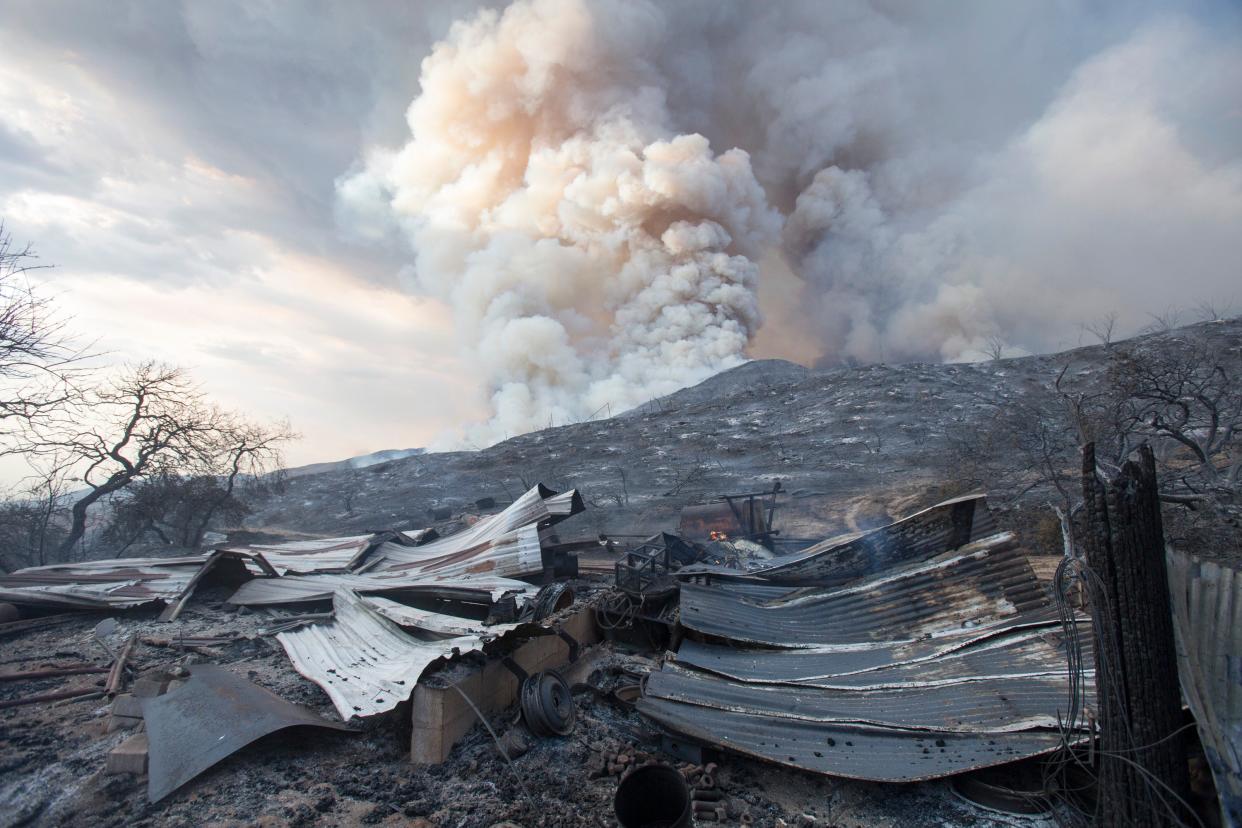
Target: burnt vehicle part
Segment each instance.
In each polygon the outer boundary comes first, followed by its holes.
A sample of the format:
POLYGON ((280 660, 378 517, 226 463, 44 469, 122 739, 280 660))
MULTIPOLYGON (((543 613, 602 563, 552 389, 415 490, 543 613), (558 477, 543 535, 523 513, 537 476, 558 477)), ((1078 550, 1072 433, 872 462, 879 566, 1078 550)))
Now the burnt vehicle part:
POLYGON ((549 670, 529 676, 523 681, 520 692, 519 704, 523 721, 532 734, 538 736, 565 736, 572 732, 576 721, 576 710, 570 687, 557 672, 549 670))

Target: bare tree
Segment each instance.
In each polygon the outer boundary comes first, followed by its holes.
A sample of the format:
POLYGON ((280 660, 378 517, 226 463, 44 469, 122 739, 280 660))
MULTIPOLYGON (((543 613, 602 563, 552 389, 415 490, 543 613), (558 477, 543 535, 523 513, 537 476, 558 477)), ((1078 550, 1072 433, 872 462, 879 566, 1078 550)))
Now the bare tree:
POLYGON ((983 351, 990 361, 1001 361, 1004 357, 1007 344, 1003 338, 999 336, 994 335, 987 338, 983 348, 983 351))
POLYGON ((53 472, 33 476, 26 490, 16 497, 12 497, 0 504, 0 565, 9 570, 27 566, 48 564, 51 553, 64 534, 67 488, 63 475, 53 472))
POLYGON ((1242 482, 1242 382, 1236 363, 1227 359, 1227 353, 1203 337, 1191 334, 1176 338, 1136 344, 1117 353, 1109 366, 1109 381, 1124 402, 1113 413, 1117 456, 1125 458, 1140 443, 1149 442, 1159 451, 1162 461, 1162 489, 1169 499, 1190 503, 1212 494, 1235 497, 1242 482))
POLYGON ((1096 319, 1083 324, 1083 330, 1092 335, 1106 348, 1110 347, 1113 343, 1118 314, 1113 310, 1096 319))
POLYGON ((88 511, 93 505, 122 491, 134 483, 162 475, 216 477, 220 480, 218 496, 205 502, 189 539, 197 544, 215 512, 230 499, 239 483, 275 465, 279 461, 278 444, 293 437, 287 426, 258 426, 208 403, 187 376, 177 368, 148 361, 125 369, 120 375, 96 388, 87 389, 63 414, 40 427, 27 448, 29 454, 66 474, 71 473, 88 491, 71 507, 69 531, 57 550, 63 560, 86 533, 88 511))
POLYGON ((69 401, 74 395, 72 380, 85 353, 68 336, 65 320, 55 314, 48 298, 36 291, 29 280, 29 273, 44 266, 36 265, 37 257, 30 246, 17 246, 0 220, 0 454, 10 454, 22 450, 16 439, 32 421, 47 415, 69 401))

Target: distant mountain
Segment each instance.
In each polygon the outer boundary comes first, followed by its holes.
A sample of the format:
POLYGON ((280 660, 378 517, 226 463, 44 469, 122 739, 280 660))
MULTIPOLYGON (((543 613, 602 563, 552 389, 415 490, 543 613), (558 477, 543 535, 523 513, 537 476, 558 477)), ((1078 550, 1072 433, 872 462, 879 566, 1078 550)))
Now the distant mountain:
MULTIPOLYGON (((401 459, 389 452, 298 469, 284 493, 261 502, 246 522, 248 529, 327 534, 383 527, 405 528, 428 526, 435 508, 471 513, 480 497, 506 503, 534 483, 581 490, 589 506, 586 513, 556 528, 563 539, 590 538, 600 533, 647 534, 676 527, 680 508, 728 493, 768 490, 778 480, 784 492, 777 522, 787 536, 817 538, 871 526, 983 484, 997 508, 1023 511, 1032 521, 1046 521, 1051 493, 1014 452, 989 449, 983 437, 999 409, 1033 395, 1050 394, 1059 375, 1071 387, 1089 391, 1100 383, 1109 350, 1100 344, 1059 353, 968 364, 914 364, 812 369, 777 360, 753 361, 609 419, 584 422, 521 435, 482 450, 419 454, 401 459), (974 458, 974 470, 964 467, 962 446, 988 455, 974 458)), ((1150 334, 1142 338, 1153 346, 1188 335, 1203 336, 1242 371, 1242 321, 1232 319, 1150 334)), ((1010 513, 1007 524, 1022 529, 1018 515, 1010 513)), ((1059 531, 1043 529, 1053 540, 1059 544, 1059 531)))
POLYGON ((404 459, 415 455, 424 454, 426 450, 422 448, 409 448, 407 449, 387 449, 343 460, 317 463, 286 469, 286 475, 290 478, 335 471, 364 468, 386 462, 404 459))

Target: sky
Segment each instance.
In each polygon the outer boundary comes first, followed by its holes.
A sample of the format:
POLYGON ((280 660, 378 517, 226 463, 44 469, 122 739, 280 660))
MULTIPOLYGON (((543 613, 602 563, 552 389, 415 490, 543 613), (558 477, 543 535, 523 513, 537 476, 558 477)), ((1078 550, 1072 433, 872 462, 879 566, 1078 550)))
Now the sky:
POLYGON ((407 3, 378 4, 358 13, 342 4, 166 3, 6 3, 0 11, 0 214, 16 242, 30 242, 48 269, 35 274, 82 337, 113 362, 155 358, 186 366, 213 399, 263 420, 288 418, 304 438, 286 450, 290 465, 348 457, 384 448, 420 446, 466 419, 483 416, 483 397, 460 362, 445 306, 402 289, 399 273, 406 262, 391 252, 343 241, 334 221, 334 184, 366 142, 393 133, 416 83, 418 62, 454 16, 451 3, 421 10, 407 3))
POLYGON ((882 361, 977 359, 995 341, 1011 356, 1080 345, 1083 324, 1114 310, 1126 335, 1174 305, 1232 307, 1242 298, 1242 33, 1230 2, 803 2, 528 0, 513 2, 173 2, 169 0, 0 0, 0 216, 16 242, 33 244, 46 268, 35 275, 79 333, 112 363, 153 358, 185 366, 214 400, 263 420, 287 419, 304 437, 286 451, 290 466, 394 448, 483 445, 524 430, 625 408, 751 358, 775 356, 826 366, 882 361))

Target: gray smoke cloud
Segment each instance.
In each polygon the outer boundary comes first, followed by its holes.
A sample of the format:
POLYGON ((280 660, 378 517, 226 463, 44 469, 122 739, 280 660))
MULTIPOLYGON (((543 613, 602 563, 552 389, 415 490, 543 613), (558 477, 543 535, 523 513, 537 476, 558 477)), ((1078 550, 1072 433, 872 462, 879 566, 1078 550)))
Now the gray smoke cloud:
POLYGON ((1114 310, 1131 329, 1170 304, 1231 298, 1242 254, 1242 54, 1237 13, 1223 4, 1148 7, 1141 4, 955 3, 688 2, 672 4, 575 0, 521 0, 461 18, 425 60, 407 115, 410 136, 402 146, 372 146, 337 186, 339 219, 359 238, 404 237, 413 251, 412 286, 449 303, 463 344, 492 393, 494 419, 470 435, 482 442, 611 408, 613 413, 688 384, 756 355, 809 347, 821 362, 980 358, 985 343, 1003 338, 1012 354, 1064 346, 1081 321, 1114 310), (761 282, 781 287, 764 293, 769 326, 759 338, 761 282))

